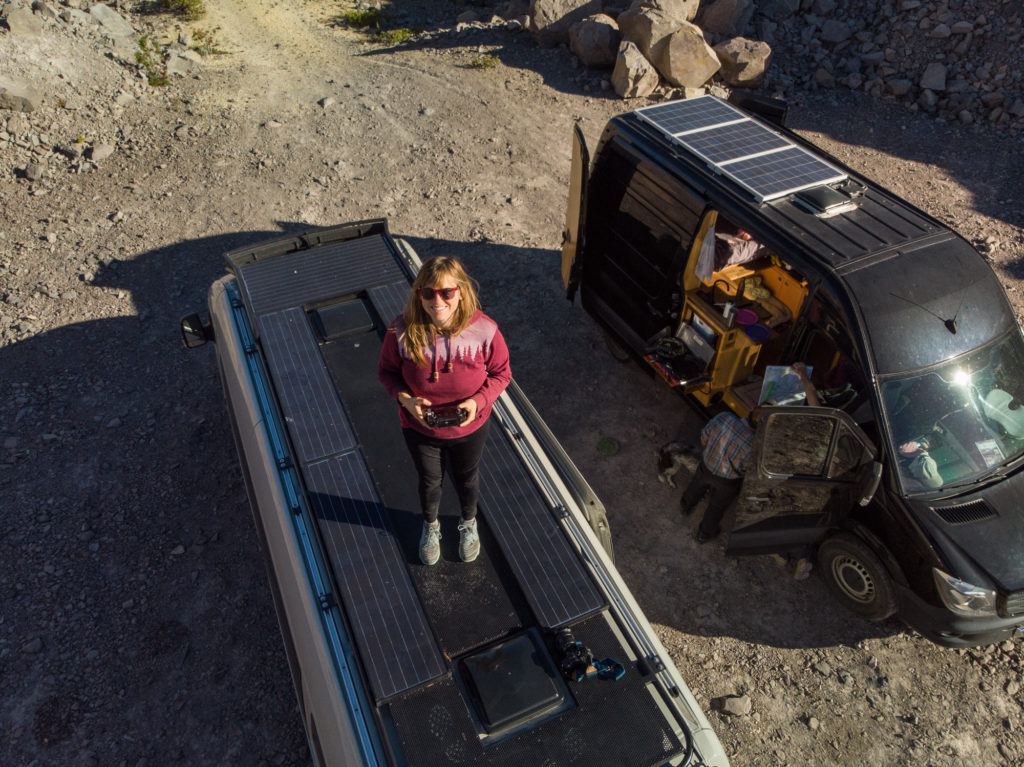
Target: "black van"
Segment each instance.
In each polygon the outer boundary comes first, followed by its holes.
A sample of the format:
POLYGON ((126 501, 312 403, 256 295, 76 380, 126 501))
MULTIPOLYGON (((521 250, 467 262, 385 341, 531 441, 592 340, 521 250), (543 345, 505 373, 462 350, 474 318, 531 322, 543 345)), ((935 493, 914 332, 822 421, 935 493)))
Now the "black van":
POLYGON ((823 407, 771 407, 757 422, 754 459, 746 474, 725 549, 731 553, 796 552, 816 548, 820 572, 846 606, 869 619, 881 620, 895 613, 931 640, 947 646, 973 646, 1013 637, 1024 621, 1024 338, 994 272, 970 244, 942 224, 782 127, 786 111, 765 100, 741 106, 710 96, 646 106, 610 120, 591 164, 580 128, 576 130, 561 271, 570 301, 580 292, 583 306, 616 341, 708 412, 727 408, 744 417, 765 400, 766 377, 781 366, 802 360, 809 368, 823 407))

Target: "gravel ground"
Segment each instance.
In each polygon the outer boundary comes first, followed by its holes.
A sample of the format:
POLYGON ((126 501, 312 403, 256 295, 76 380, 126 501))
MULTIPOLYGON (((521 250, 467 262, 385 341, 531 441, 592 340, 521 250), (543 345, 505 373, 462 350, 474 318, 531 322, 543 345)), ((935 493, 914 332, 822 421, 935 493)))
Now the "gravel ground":
MULTIPOLYGON (((228 249, 296 229, 382 215, 426 257, 447 252, 465 259, 510 344, 516 377, 608 507, 620 570, 713 722, 735 764, 1021 764, 1023 756, 1020 644, 957 652, 935 647, 894 621, 871 625, 842 612, 817 578, 795 583, 768 558, 728 559, 715 546, 696 547, 675 510, 678 493, 656 482, 654 450, 679 432, 694 434, 698 417, 636 366, 615 363, 590 319, 563 300, 557 269, 573 121, 580 120, 591 146, 622 102, 586 91, 566 51, 539 49, 525 33, 505 30, 453 31, 457 5, 402 3, 403 23, 432 31, 420 40, 389 50, 331 22, 339 7, 329 3, 221 0, 199 26, 215 31, 221 50, 167 88, 151 88, 88 28, 50 22, 39 39, 0 37, 0 72, 44 83, 48 98, 41 107, 0 135, 0 233, 0 704, 0 765, 305 764, 309 757, 209 349, 185 354, 178 343, 177 318, 200 307, 228 249), (722 697, 748 694, 752 711, 738 718, 719 711, 722 697), (614 456, 597 451, 602 438, 613 434, 620 447, 614 456), (81 152, 106 144, 115 151, 104 159, 81 152), (495 55, 493 68, 473 66, 482 52, 495 55), (32 163, 43 166, 41 177, 24 178, 32 163)), ((802 134, 957 229, 986 252, 1020 314, 1024 215, 1021 142, 999 127, 941 120, 859 91, 838 89, 796 93, 790 121, 802 134)), ((170 29, 164 16, 131 20, 159 37, 170 29)))

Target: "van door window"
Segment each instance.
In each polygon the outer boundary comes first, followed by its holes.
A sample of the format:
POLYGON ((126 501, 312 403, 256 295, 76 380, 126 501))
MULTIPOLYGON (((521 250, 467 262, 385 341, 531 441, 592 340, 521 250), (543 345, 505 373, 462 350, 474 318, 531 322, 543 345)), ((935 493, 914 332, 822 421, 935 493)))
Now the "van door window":
POLYGON ((820 476, 825 474, 825 466, 832 440, 836 421, 811 414, 806 415, 787 413, 783 415, 769 415, 765 430, 762 464, 767 472, 778 475, 820 476))

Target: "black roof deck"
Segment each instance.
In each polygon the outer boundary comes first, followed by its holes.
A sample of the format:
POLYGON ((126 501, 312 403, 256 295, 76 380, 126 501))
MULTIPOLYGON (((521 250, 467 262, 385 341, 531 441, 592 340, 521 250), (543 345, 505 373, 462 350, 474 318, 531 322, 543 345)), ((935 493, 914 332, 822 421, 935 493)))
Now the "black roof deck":
POLYGON ((347 619, 380 725, 394 729, 405 764, 432 764, 438 726, 424 726, 419 713, 444 711, 445 725, 466 745, 465 764, 527 764, 560 749, 589 764, 605 763, 610 732, 624 734, 616 764, 658 765, 684 747, 607 621, 604 598, 556 518, 557 512, 516 451, 517 432, 502 425, 500 406, 496 410, 483 459, 480 519, 482 554, 474 564, 460 563, 456 552, 458 509, 449 488, 442 504, 442 562, 429 568, 419 564, 417 547, 421 526, 414 469, 402 439, 394 403, 385 395, 376 378, 377 359, 385 325, 402 309, 411 273, 384 227, 357 239, 306 250, 302 238, 282 240, 278 252, 265 248, 257 259, 231 257, 267 366, 321 545, 332 572, 333 590, 347 619), (594 650, 624 661, 628 673, 622 681, 571 683, 572 709, 501 740, 500 749, 463 736, 478 729, 457 670, 459 658, 522 632, 540 630, 551 648, 551 631, 564 626, 593 638, 594 650), (337 311, 327 321, 317 316, 317 309, 359 304, 365 310, 337 311), (576 735, 570 744, 560 723, 564 714, 576 735), (296 291, 289 278, 299 272, 307 292, 296 291), (362 262, 377 264, 376 272, 364 268, 362 262))

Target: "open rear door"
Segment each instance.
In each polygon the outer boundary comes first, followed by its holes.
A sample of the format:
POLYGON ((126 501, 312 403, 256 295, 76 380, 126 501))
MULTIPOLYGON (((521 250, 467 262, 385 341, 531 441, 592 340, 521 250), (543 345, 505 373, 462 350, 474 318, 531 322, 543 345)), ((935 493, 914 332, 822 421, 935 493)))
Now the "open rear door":
POLYGON ((778 553, 818 542, 859 503, 867 504, 877 484, 876 448, 846 413, 834 409, 810 407, 776 407, 764 409, 757 428, 752 462, 747 471, 735 507, 735 517, 726 546, 727 553, 740 554, 778 553))
POLYGON ((576 258, 581 247, 581 238, 583 231, 583 219, 586 208, 586 198, 589 177, 590 159, 584 136, 578 124, 575 124, 573 136, 572 158, 567 207, 563 234, 561 272, 567 298, 572 301, 578 288, 582 263, 576 258))

